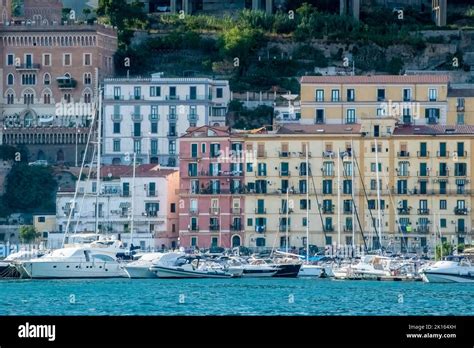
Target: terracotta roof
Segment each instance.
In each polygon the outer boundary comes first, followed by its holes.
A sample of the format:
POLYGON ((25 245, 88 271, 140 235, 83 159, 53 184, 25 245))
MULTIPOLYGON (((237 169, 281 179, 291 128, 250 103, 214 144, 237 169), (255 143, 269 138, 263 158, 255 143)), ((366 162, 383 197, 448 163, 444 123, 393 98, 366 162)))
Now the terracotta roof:
POLYGON ((449 82, 449 78, 448 75, 433 75, 381 75, 359 76, 303 76, 301 80, 302 84, 306 83, 311 84, 445 84, 449 82))
POLYGON ((307 125, 293 124, 289 124, 283 126, 276 131, 276 134, 360 134, 361 126, 360 124, 321 124, 307 125))
MULTIPOLYGON (((165 177, 176 172, 178 170, 167 168, 162 168, 157 164, 144 164, 137 166, 135 171, 136 177, 165 177)), ((112 177, 133 177, 133 167, 130 165, 112 165, 110 166, 103 166, 101 169, 101 177, 106 179, 109 175, 109 173, 112 174, 112 177)))
MULTIPOLYGON (((194 127, 190 127, 186 130, 186 134, 183 135, 182 138, 186 138, 191 137, 194 132, 207 132, 208 130, 212 130, 219 133, 225 133, 227 134, 217 135, 218 136, 226 136, 230 135, 230 127, 226 126, 216 126, 202 125, 204 126, 194 127)), ((203 137, 207 137, 207 133, 202 136, 203 137)))
POLYGON ((474 135, 474 126, 470 125, 456 125, 452 126, 448 125, 421 125, 417 126, 400 126, 394 129, 393 136, 413 135, 474 135))

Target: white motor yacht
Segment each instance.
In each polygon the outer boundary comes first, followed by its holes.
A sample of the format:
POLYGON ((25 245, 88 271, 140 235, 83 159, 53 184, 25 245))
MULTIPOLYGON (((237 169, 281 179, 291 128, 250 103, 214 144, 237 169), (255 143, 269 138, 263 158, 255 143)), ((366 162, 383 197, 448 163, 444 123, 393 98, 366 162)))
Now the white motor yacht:
POLYGON ((474 283, 474 266, 467 256, 448 256, 443 261, 439 261, 429 266, 425 267, 420 271, 423 281, 428 282, 446 283, 451 282, 474 283))
POLYGON ((42 250, 35 249, 31 250, 21 250, 17 252, 11 254, 1 261, 0 262, 0 278, 19 278, 20 274, 16 268, 15 264, 19 262, 24 261, 44 255, 48 251, 42 250))
POLYGON ((155 278, 157 277, 156 273, 151 271, 150 268, 153 264, 155 262, 159 261, 165 253, 145 253, 137 260, 124 265, 124 268, 130 279, 131 278, 155 278))
POLYGON ((111 246, 107 247, 95 247, 93 244, 81 246, 64 248, 55 250, 50 254, 37 258, 26 261, 20 262, 17 266, 18 271, 24 276, 31 278, 105 278, 127 277, 127 273, 123 269, 116 256, 116 248, 111 246))

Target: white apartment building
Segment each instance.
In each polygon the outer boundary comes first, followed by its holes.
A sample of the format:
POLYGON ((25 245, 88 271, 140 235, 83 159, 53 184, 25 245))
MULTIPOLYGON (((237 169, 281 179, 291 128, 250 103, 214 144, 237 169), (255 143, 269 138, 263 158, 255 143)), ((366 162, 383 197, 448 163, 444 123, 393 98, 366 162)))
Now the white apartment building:
POLYGON ((63 234, 66 230, 70 208, 74 209, 69 228, 70 233, 96 232, 96 220, 98 219, 98 232, 116 235, 127 245, 129 245, 133 218, 133 244, 143 249, 168 248, 173 248, 177 246, 178 236, 178 197, 176 193, 179 183, 179 171, 170 169, 161 169, 159 165, 153 164, 137 165, 134 182, 132 166, 105 166, 101 168, 100 196, 97 196, 97 180, 84 180, 80 182, 77 197, 74 203, 74 192, 58 190, 56 201, 56 217, 58 233, 63 234), (134 203, 132 206, 132 196, 134 196, 134 203))
POLYGON ((230 97, 229 81, 203 78, 163 78, 160 72, 149 78, 110 78, 104 80, 103 145, 103 162, 109 164, 120 164, 135 151, 138 163, 159 163, 160 165, 173 167, 177 166, 179 147, 178 139, 190 127, 206 125, 225 125, 227 109, 230 97))

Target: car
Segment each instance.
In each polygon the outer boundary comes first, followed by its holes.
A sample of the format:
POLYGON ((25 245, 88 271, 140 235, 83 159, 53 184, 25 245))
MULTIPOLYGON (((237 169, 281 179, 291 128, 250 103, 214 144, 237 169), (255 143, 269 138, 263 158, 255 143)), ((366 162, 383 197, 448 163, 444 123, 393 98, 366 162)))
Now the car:
POLYGON ((36 160, 38 161, 30 162, 29 165, 32 166, 48 166, 48 161, 46 160, 36 160))

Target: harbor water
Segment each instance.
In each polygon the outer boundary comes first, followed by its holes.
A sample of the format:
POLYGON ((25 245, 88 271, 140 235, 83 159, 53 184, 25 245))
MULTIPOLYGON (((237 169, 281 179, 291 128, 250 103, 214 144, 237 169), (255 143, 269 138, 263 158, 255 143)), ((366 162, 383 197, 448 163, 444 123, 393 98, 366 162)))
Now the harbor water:
POLYGON ((474 315, 474 288, 472 284, 462 283, 441 284, 417 282, 353 281, 341 281, 325 279, 306 279, 302 278, 290 279, 267 278, 215 279, 123 279, 73 280, 0 280, 0 315, 264 315, 301 316, 310 315, 474 315))

